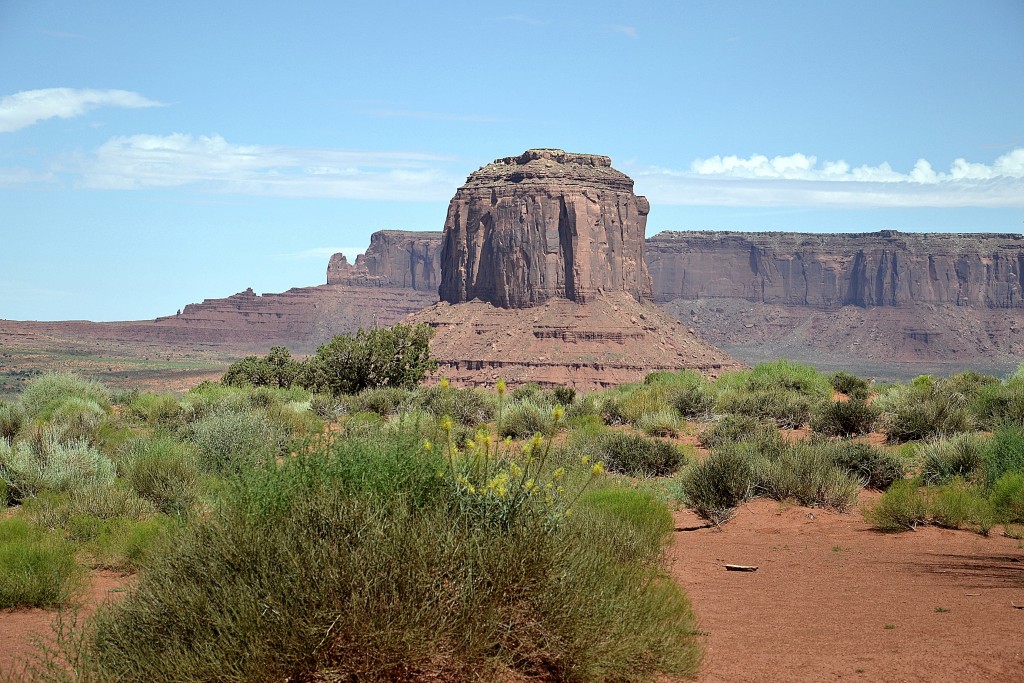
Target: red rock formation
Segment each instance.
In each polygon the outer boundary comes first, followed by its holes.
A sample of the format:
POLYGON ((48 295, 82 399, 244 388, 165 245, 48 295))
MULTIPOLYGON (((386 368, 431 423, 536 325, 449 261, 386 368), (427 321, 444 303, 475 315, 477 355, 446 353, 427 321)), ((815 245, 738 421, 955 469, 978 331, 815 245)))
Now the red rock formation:
POLYGON ((537 148, 518 156, 499 159, 473 173, 451 201, 444 229, 440 299, 454 304, 478 299, 504 308, 534 306, 556 296, 583 303, 599 292, 625 291, 638 300, 650 294, 651 284, 643 259, 644 233, 649 206, 646 199, 633 194, 633 180, 612 168, 608 157, 537 148))
POLYGON ((654 279, 655 300, 729 298, 780 305, 808 306, 829 311, 846 305, 907 307, 922 304, 947 304, 985 308, 1024 308, 1024 234, 1002 235, 882 232, 855 234, 700 232, 662 232, 647 241, 647 263, 654 279))
POLYGON ((502 378, 511 383, 567 384, 586 390, 641 379, 654 370, 694 368, 713 376, 740 363, 711 346, 649 303, 650 279, 643 261, 643 235, 648 207, 646 200, 633 194, 631 179, 612 168, 608 157, 565 153, 559 150, 531 150, 520 156, 500 159, 472 174, 451 202, 443 236, 441 302, 409 319, 431 325, 438 331, 431 345, 432 354, 441 364, 440 372, 459 384, 488 385, 502 378))
POLYGON ((327 283, 353 286, 390 287, 405 288, 436 294, 440 279, 441 232, 384 230, 372 233, 370 244, 366 252, 357 256, 355 264, 349 264, 344 254, 336 254, 331 257, 327 272, 327 283))

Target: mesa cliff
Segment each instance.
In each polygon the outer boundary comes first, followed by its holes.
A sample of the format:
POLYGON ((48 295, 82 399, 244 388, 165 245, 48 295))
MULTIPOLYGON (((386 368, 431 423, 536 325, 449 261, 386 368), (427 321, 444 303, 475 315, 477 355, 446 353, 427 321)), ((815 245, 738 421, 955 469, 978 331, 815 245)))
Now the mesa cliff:
POLYGON ((442 238, 440 302, 407 320, 436 328, 430 351, 440 364, 440 374, 461 385, 491 385, 501 378, 513 385, 529 382, 591 389, 640 380, 651 371, 691 368, 713 376, 742 365, 649 303, 652 283, 643 257, 648 202, 633 193, 633 181, 612 167, 608 157, 537 148, 514 157, 501 158, 470 175, 451 201, 442 238))

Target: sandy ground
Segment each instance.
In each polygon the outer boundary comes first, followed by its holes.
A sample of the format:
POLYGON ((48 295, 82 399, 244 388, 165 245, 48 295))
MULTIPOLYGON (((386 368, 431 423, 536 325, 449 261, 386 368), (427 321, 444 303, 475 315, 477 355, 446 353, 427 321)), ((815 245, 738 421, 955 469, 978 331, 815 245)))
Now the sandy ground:
POLYGON ((692 601, 706 650, 699 683, 754 681, 1024 681, 1024 611, 1010 604, 1024 605, 1024 545, 1019 540, 929 527, 902 534, 883 534, 869 530, 859 511, 841 514, 759 500, 740 508, 735 518, 719 529, 702 528, 702 521, 687 510, 676 512, 677 530, 668 554, 670 572, 686 589, 692 601), (756 565, 754 573, 725 571, 724 564, 756 565))
MULTIPOLYGON (((7 675, 15 681, 19 679, 18 673, 23 670, 25 661, 30 658, 35 650, 34 641, 50 642, 54 634, 53 628, 59 612, 55 610, 33 609, 1 609, 0 614, 0 681, 7 675)), ((115 599, 121 595, 130 578, 115 572, 97 570, 90 573, 88 586, 79 598, 80 606, 79 617, 90 615, 104 600, 115 599)))

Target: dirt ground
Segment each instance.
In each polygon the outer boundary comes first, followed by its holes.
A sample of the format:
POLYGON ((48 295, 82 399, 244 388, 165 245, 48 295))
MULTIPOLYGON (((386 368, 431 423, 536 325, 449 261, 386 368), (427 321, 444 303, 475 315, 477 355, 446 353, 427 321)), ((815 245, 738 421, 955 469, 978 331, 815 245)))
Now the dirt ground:
MULTIPOLYGON (((883 534, 869 530, 859 511, 843 514, 759 500, 742 507, 733 519, 720 528, 709 528, 688 509, 675 512, 676 530, 667 556, 669 570, 688 592, 697 615, 706 657, 697 683, 860 681, 904 682, 1024 681, 1024 611, 1011 605, 1024 605, 1024 542, 994 533, 988 538, 969 532, 925 527, 903 534, 883 534), (756 573, 726 571, 724 564, 757 565, 756 573)), ((0 610, 0 674, 17 672, 17 662, 31 652, 31 637, 48 637, 56 612, 41 610, 0 610)), ((84 612, 104 599, 116 599, 128 580, 111 572, 93 572, 84 612)), ((878 496, 865 492, 862 502, 878 496)))
MULTIPOLYGON (((926 527, 902 534, 883 534, 870 530, 859 511, 843 514, 759 500, 742 507, 734 518, 719 529, 708 528, 688 509, 675 513, 677 529, 668 556, 670 571, 690 595, 705 645, 705 660, 698 682, 785 681, 1024 681, 1024 609, 1015 609, 1011 604, 1024 605, 1024 544, 995 532, 988 538, 969 532, 926 527), (724 564, 757 565, 756 573, 727 571, 724 564)), ((861 501, 878 495, 865 492, 861 501)))
MULTIPOLYGON (((33 609, 0 609, 0 680, 7 676, 16 681, 26 662, 35 650, 34 641, 38 639, 47 642, 53 638, 53 627, 59 613, 55 610, 33 609)), ((90 573, 88 587, 80 597, 80 617, 88 616, 105 600, 115 599, 122 594, 130 578, 116 572, 97 570, 90 573)))

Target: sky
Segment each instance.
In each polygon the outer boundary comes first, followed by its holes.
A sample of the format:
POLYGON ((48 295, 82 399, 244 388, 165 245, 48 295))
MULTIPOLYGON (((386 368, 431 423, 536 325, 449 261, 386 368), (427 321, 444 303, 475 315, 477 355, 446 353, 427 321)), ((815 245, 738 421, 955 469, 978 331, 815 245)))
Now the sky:
POLYGON ((541 146, 608 155, 651 202, 648 231, 702 229, 862 232, 881 230, 1020 233, 1024 228, 1024 2, 917 0, 802 2, 675 1, 315 2, 0 0, 0 318, 27 320, 135 320, 171 314, 187 304, 252 288, 259 294, 324 283, 329 255, 342 250, 352 259, 379 229, 441 230, 450 199, 469 173, 495 159, 541 146))

